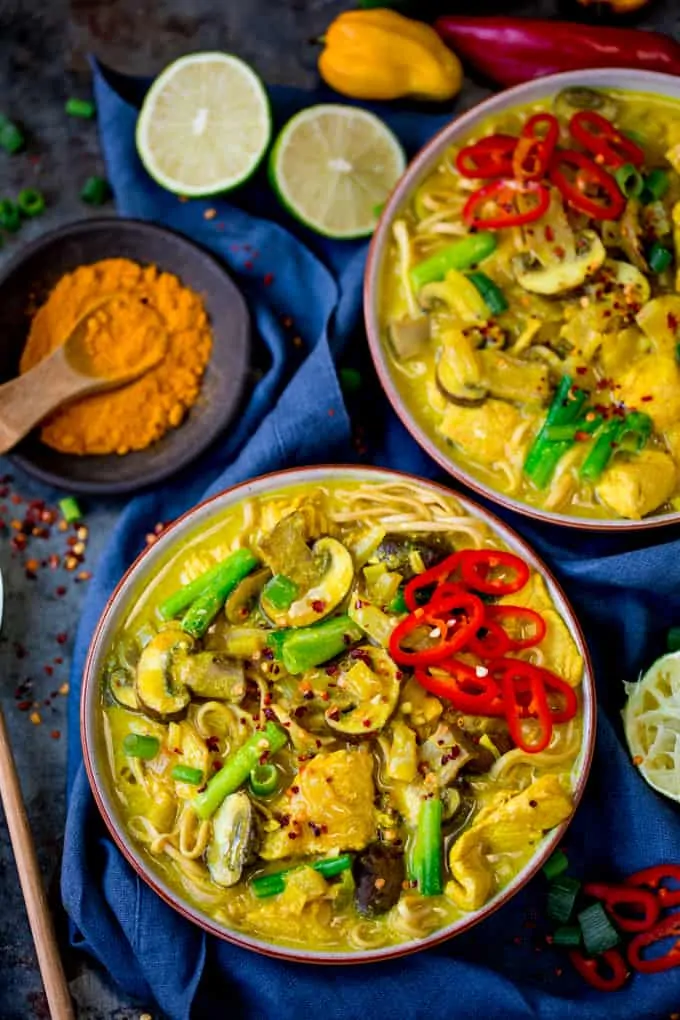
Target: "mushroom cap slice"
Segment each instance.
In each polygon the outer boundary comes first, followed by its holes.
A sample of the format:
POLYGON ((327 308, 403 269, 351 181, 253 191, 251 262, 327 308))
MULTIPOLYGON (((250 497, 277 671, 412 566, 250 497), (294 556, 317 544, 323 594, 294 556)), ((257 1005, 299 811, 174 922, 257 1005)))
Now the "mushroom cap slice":
POLYGON ((396 707, 400 690, 400 673, 390 656, 382 649, 366 645, 357 650, 363 655, 345 672, 338 679, 332 703, 325 713, 325 721, 330 728, 351 738, 370 736, 384 727, 396 707))
POLYGON ((188 687, 176 679, 174 667, 174 659, 177 654, 184 653, 193 647, 193 639, 176 625, 160 631, 144 648, 137 665, 135 684, 136 695, 144 710, 151 716, 165 720, 180 719, 189 704, 191 697, 188 687))
POLYGON ((213 834, 206 851, 206 861, 212 878, 219 886, 230 887, 239 882, 244 868, 252 859, 256 835, 256 831, 253 806, 247 794, 243 791, 238 791, 226 797, 212 820, 213 834))
POLYGON ((268 618, 278 627, 304 627, 316 623, 331 613, 347 596, 354 578, 354 567, 350 551, 339 540, 329 537, 323 537, 316 541, 312 550, 315 562, 320 564, 319 571, 320 575, 308 590, 285 610, 276 609, 263 593, 261 600, 261 608, 268 618))
POLYGON ((515 260, 514 265, 517 282, 527 291, 544 296, 556 295, 576 289, 580 286, 603 265, 606 257, 606 250, 599 236, 594 231, 586 230, 580 236, 575 258, 569 258, 548 267, 528 267, 522 258, 515 260))

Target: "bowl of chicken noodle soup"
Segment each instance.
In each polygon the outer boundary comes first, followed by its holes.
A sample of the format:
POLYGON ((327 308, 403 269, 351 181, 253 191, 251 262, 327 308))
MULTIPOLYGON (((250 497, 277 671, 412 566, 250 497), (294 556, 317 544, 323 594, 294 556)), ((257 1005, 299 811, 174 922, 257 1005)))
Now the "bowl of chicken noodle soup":
POLYGON ((453 121, 416 157, 392 195, 373 239, 365 281, 365 313, 371 351, 384 389, 404 424, 431 456, 460 481, 505 506, 540 519, 583 528, 630 529, 658 526, 680 518, 680 82, 664 74, 606 69, 554 75, 500 93, 453 121))
POLYGON ((412 952, 463 931, 501 905, 535 873, 561 838, 582 793, 593 753, 595 705, 590 661, 578 623, 550 572, 511 530, 479 507, 438 485, 393 472, 367 468, 317 467, 264 476, 218 495, 180 518, 130 569, 107 604, 88 653, 82 699, 82 736, 86 769, 100 811, 115 842, 146 883, 183 915, 220 937, 264 953, 315 962, 359 962, 412 952))

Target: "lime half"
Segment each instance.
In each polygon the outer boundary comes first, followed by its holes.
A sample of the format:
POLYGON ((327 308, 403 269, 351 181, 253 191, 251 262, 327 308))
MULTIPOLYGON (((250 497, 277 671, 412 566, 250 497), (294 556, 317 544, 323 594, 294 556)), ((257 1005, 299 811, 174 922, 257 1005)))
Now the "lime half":
POLYGON ((267 95, 262 82, 248 65, 234 56, 216 52, 190 54, 169 65, 154 82, 146 96, 137 123, 136 142, 139 155, 148 172, 162 186, 173 192, 192 197, 207 196, 227 191, 241 184, 252 175, 264 155, 271 136, 271 120, 267 95))
POLYGON ((379 118, 363 110, 343 105, 317 105, 300 112, 285 125, 275 143, 269 162, 270 179, 281 201, 294 216, 316 232, 332 238, 353 238, 371 234, 377 222, 376 211, 384 202, 405 168, 405 157, 397 138, 379 118))
POLYGON ((639 682, 627 685, 629 697, 623 712, 623 718, 626 737, 633 760, 649 785, 659 792, 680 802, 680 651, 664 656, 656 660, 639 682))

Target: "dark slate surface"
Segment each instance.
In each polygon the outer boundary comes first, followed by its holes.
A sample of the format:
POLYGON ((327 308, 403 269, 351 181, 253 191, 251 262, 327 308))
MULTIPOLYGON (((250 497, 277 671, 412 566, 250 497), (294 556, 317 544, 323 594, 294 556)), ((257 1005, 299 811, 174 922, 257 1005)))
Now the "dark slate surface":
MULTIPOLYGON (((122 73, 151 74, 182 53, 203 48, 232 50, 251 62, 267 81, 313 88, 317 50, 311 40, 320 35, 334 15, 351 4, 340 0, 197 0, 189 5, 183 0, 72 0, 71 9, 61 0, 0 0, 0 110, 21 121, 30 142, 26 153, 10 159, 0 152, 0 195, 11 195, 30 183, 44 191, 50 207, 46 213, 0 247, 0 269, 26 242, 57 225, 94 214, 77 196, 83 179, 102 170, 95 124, 66 118, 63 103, 69 95, 88 96, 87 52, 93 52, 122 73)), ((40 570, 36 580, 27 579, 23 562, 38 549, 43 558, 65 545, 58 533, 22 556, 11 553, 7 531, 0 531, 0 562, 5 580, 6 602, 0 650, 1 696, 8 723, 45 880, 57 913, 68 976, 80 1020, 124 1020, 159 1015, 152 1007, 123 1001, 104 976, 87 961, 68 952, 58 905, 57 878, 64 819, 65 717, 66 696, 57 696, 50 705, 40 704, 41 725, 32 725, 29 711, 18 711, 14 688, 29 677, 34 681, 30 699, 42 702, 68 678, 70 648, 87 582, 78 584, 63 571, 40 570), (60 584, 68 589, 62 598, 55 594, 60 584), (18 658, 17 641, 28 653, 18 658), (57 643, 56 634, 68 635, 64 644, 57 643)), ((4 822, 0 824, 0 1020, 30 1020, 48 1015, 4 822)), ((85 567, 92 569, 122 503, 114 500, 83 500, 90 536, 85 567)), ((680 7, 675 0, 658 0, 643 23, 680 34, 680 7)), ((55 499, 59 495, 39 485, 0 461, 0 474, 12 473, 11 490, 26 499, 55 499)), ((569 7, 569 0, 537 0, 513 5, 513 13, 553 16, 569 7)), ((486 92, 468 81, 460 106, 470 106, 486 92)), ((14 507, 5 495, 0 500, 10 508, 2 517, 21 516, 24 504, 14 507)), ((471 5, 450 4, 468 14, 471 5)), ((495 5, 507 13, 508 2, 495 5)))

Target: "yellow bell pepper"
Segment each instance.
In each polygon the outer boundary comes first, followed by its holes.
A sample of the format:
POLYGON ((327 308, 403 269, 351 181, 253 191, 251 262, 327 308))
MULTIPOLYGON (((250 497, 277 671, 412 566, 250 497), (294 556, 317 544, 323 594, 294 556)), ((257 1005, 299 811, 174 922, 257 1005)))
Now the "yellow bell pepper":
POLYGON ((342 14, 329 26, 324 39, 325 47, 318 60, 319 72, 326 83, 342 94, 356 98, 387 100, 408 96, 439 101, 450 99, 459 92, 462 84, 462 70, 460 62, 429 25, 407 18, 392 10, 379 8, 349 11, 342 14))

